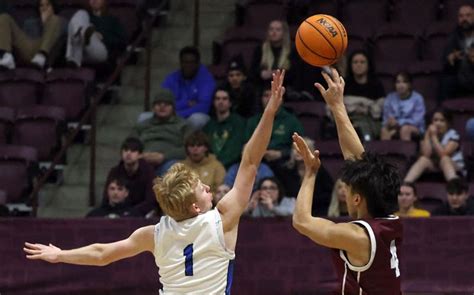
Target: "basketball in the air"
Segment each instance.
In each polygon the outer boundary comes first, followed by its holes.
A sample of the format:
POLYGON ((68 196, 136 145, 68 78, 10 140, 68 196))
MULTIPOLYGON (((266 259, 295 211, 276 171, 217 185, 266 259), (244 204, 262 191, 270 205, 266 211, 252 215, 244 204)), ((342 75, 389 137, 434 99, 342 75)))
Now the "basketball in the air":
POLYGON ((346 30, 340 21, 330 15, 320 14, 309 17, 301 23, 296 34, 295 40, 297 52, 304 61, 311 65, 320 67, 334 64, 344 53, 347 47, 348 41, 346 30))

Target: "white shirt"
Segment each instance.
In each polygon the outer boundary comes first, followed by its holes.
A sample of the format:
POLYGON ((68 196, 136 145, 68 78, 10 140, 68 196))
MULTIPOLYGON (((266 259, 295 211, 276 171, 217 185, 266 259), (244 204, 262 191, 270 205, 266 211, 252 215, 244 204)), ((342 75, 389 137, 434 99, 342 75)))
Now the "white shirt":
POLYGON ((155 227, 155 232, 154 236, 155 242, 154 254, 156 263, 159 268, 160 279, 164 290, 160 290, 160 294, 229 294, 232 280, 234 252, 225 248, 223 228, 220 213, 214 209, 184 221, 178 222, 168 216, 163 216, 155 227))

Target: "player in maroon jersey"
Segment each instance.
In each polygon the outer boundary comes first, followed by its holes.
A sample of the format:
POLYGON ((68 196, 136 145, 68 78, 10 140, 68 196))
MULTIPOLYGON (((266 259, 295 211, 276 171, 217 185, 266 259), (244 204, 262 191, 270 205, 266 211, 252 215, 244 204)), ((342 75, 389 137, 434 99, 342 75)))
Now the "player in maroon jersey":
POLYGON ((349 214, 355 220, 351 222, 335 223, 329 220, 311 216, 312 199, 317 173, 320 166, 319 151, 310 151, 302 138, 296 134, 292 135, 297 150, 303 158, 306 167, 304 179, 299 192, 293 217, 293 224, 297 231, 311 239, 318 244, 334 249, 333 254, 337 272, 341 282, 338 294, 400 295, 399 249, 401 245, 402 227, 400 220, 390 214, 395 211, 400 184, 398 172, 394 166, 385 162, 380 156, 365 152, 357 134, 348 117, 343 101, 344 79, 333 69, 331 75, 322 73, 328 84, 328 90, 319 84, 315 85, 322 94, 336 121, 339 141, 346 162, 341 172, 341 179, 348 187, 349 192, 346 201, 349 214))

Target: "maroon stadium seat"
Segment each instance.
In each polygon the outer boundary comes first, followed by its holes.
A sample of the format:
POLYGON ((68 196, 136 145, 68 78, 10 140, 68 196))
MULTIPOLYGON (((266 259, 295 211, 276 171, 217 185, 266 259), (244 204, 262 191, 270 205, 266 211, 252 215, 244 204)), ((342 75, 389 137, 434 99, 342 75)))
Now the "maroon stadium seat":
POLYGON ((419 0, 415 1, 409 0, 397 0, 393 2, 395 3, 391 21, 396 22, 406 25, 407 28, 413 29, 420 28, 424 28, 436 21, 437 16, 439 12, 439 0, 419 0))
POLYGON ((418 200, 418 205, 422 208, 432 212, 437 208, 447 202, 447 198, 446 183, 442 182, 419 182, 415 184, 417 190, 418 200))
POLYGON ((408 167, 412 160, 417 154, 417 144, 411 141, 391 140, 385 141, 370 141, 365 144, 367 151, 371 151, 383 156, 387 159, 387 161, 395 165, 399 169, 400 175, 404 175, 407 171, 408 167))
POLYGON ((5 107, 0 107, 0 144, 4 144, 8 143, 10 133, 15 114, 13 109, 5 107))
POLYGON ((245 12, 244 21, 244 25, 254 26, 253 27, 266 29, 268 25, 271 21, 276 19, 285 20, 286 18, 286 11, 284 5, 279 1, 251 1, 246 8, 245 12))
POLYGON ((44 81, 44 77, 42 72, 33 69, 17 68, 17 69, 9 71, 0 72, 0 106, 5 106, 15 108, 35 104, 37 103, 40 96, 40 91, 44 81))
POLYGON ((443 108, 449 111, 453 114, 453 118, 452 127, 463 137, 465 134, 465 128, 467 120, 474 117, 474 97, 460 97, 462 98, 451 99, 447 100, 442 103, 443 108))
POLYGON ((438 93, 439 77, 441 73, 442 69, 440 62, 436 61, 424 61, 411 64, 408 68, 408 72, 412 75, 413 81, 413 88, 417 91, 421 93, 424 97, 426 110, 428 114, 432 113, 436 109, 438 102, 438 93))
POLYGON ((363 36, 371 36, 375 29, 387 22, 389 9, 388 1, 380 0, 342 0, 342 18, 341 20, 350 35, 352 30, 359 32, 364 32, 363 36))
POLYGON ((427 27, 423 35, 423 43, 422 58, 425 60, 432 60, 441 63, 443 58, 444 52, 445 47, 448 41, 449 35, 453 30, 453 24, 445 22, 437 22, 439 23, 434 23, 427 27))
POLYGON ((374 41, 374 60, 375 64, 388 61, 407 65, 410 63, 418 60, 420 51, 419 44, 419 36, 414 32, 408 31, 401 26, 395 24, 391 24, 378 28, 374 41))

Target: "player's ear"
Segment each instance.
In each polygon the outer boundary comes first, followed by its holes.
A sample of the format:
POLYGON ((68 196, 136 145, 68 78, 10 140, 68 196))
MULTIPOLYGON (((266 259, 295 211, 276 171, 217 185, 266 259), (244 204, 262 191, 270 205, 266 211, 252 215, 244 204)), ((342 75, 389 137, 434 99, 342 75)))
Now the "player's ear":
POLYGON ((362 203, 362 198, 360 194, 356 193, 353 195, 353 199, 354 205, 360 205, 361 201, 362 203))
POLYGON ((190 212, 191 211, 193 213, 194 213, 198 214, 202 212, 201 208, 195 203, 194 202, 191 206, 190 212))

